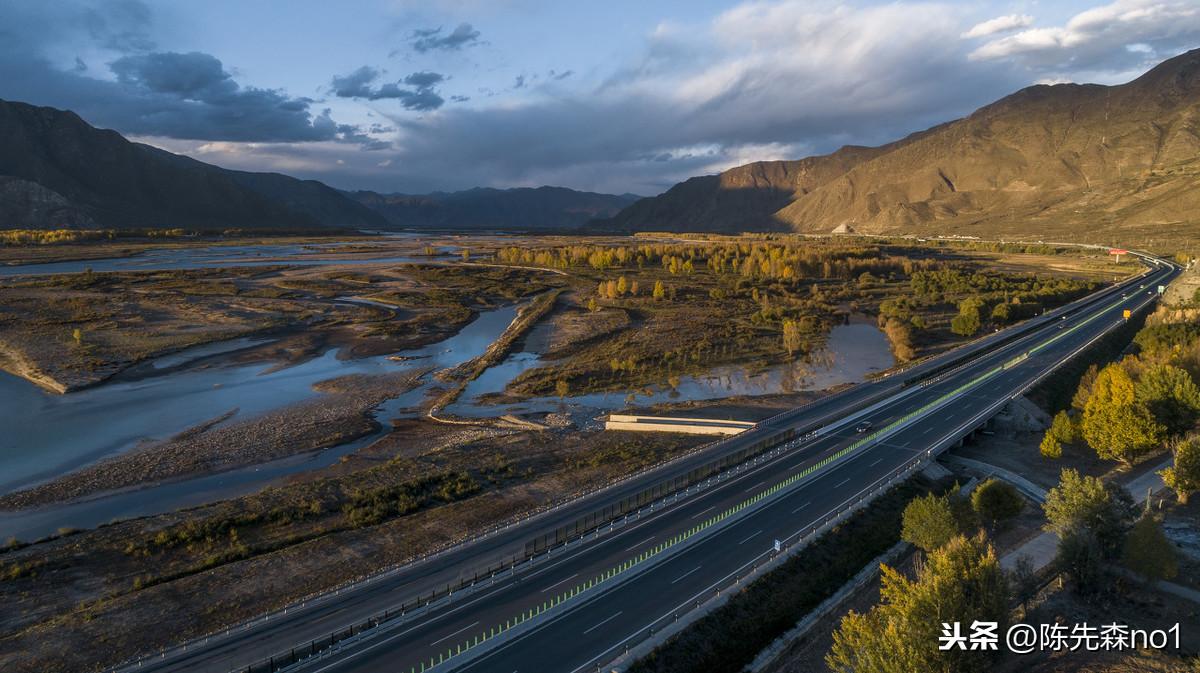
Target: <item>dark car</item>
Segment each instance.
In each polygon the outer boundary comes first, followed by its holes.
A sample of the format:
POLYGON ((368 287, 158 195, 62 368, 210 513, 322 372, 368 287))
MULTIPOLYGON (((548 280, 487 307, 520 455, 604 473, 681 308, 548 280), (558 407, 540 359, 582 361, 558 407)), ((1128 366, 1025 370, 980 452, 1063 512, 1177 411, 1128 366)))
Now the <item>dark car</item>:
POLYGON ((869 431, 874 425, 869 421, 861 421, 856 427, 856 432, 863 433, 869 431))

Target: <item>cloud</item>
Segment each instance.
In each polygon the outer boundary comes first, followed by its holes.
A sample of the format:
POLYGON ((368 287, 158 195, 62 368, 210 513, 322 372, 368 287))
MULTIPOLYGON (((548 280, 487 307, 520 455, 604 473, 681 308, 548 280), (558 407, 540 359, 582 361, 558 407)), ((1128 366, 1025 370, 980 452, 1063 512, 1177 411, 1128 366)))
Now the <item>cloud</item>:
POLYGON ((441 27, 430 29, 418 29, 413 31, 410 37, 410 42, 413 49, 418 52, 423 53, 440 50, 447 51, 460 49, 478 44, 481 33, 473 28, 470 23, 462 23, 449 33, 444 35, 441 27))
POLYGON ((1200 7, 1193 0, 1118 0, 1109 4, 1094 7, 1075 14, 1063 26, 1030 28, 1010 35, 989 40, 969 54, 970 59, 976 61, 1009 60, 1037 71, 1058 72, 1068 68, 1075 71, 1125 73, 1140 69, 1195 45, 1200 38, 1200 7))
POLYGON ((309 110, 311 99, 289 96, 284 91, 239 85, 217 57, 203 52, 181 53, 155 50, 153 17, 147 5, 131 1, 89 4, 65 0, 53 3, 0 3, 0 27, 18 26, 22 30, 0 29, 0 97, 74 110, 92 124, 134 135, 210 141, 269 142, 356 142, 325 113, 314 116, 309 110), (94 65, 90 68, 78 54, 85 54, 94 65))
POLYGON ((962 115, 1029 81, 1008 68, 985 63, 964 67, 967 47, 959 39, 964 27, 948 6, 934 3, 888 4, 861 8, 797 0, 773 3, 756 2, 739 5, 705 24, 660 28, 647 40, 646 46, 599 83, 555 91, 533 89, 538 93, 492 106, 453 106, 421 119, 392 118, 399 130, 395 145, 395 181, 428 185, 432 177, 444 176, 436 188, 457 188, 477 184, 553 182, 650 194, 699 171, 717 170, 758 156, 832 150, 846 142, 877 143, 962 115))
POLYGON ((445 80, 445 76, 435 72, 421 71, 423 72, 415 72, 409 75, 404 78, 404 83, 420 88, 429 88, 445 80))
POLYGON ((348 74, 331 78, 331 87, 335 96, 343 98, 354 98, 374 101, 391 99, 396 100, 406 109, 416 111, 432 111, 441 107, 445 101, 432 87, 445 80, 445 76, 436 72, 422 71, 412 73, 399 82, 385 83, 376 88, 371 85, 383 74, 380 70, 367 66, 363 66, 348 74), (415 88, 401 88, 401 83, 415 88))
POLYGON ((979 38, 1027 27, 1033 24, 1033 17, 1028 15, 1020 15, 1014 14, 994 18, 977 24, 963 34, 963 38, 979 38))

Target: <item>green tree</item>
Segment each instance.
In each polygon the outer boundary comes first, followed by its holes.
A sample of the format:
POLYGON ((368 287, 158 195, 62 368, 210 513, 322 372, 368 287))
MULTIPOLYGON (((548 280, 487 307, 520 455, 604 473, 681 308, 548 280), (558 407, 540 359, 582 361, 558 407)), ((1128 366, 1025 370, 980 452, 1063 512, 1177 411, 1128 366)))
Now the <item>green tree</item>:
POLYGON ((982 323, 980 312, 983 306, 982 301, 976 298, 972 297, 959 302, 959 313, 951 320, 951 331, 965 337, 974 336, 979 330, 982 323))
POLYGON ((1008 591, 1006 578, 986 537, 982 533, 972 538, 957 535, 939 549, 931 552, 913 580, 885 565, 881 566, 881 602, 865 614, 850 611, 833 634, 833 646, 825 658, 829 668, 836 673, 975 673, 989 668, 995 653, 982 650, 939 650, 936 646, 943 622, 960 622, 968 625, 977 620, 999 622, 1003 634, 1008 614, 1008 591))
POLYGON ((1178 560, 1174 547, 1165 535, 1159 523, 1151 513, 1146 511, 1133 526, 1126 539, 1122 559, 1126 566, 1151 583, 1175 577, 1178 573, 1178 560))
POLYGON ((994 306, 991 313, 991 320, 998 323, 1004 324, 1009 322, 1012 318, 1011 305, 1005 302, 1001 302, 994 306))
POLYGON ((1017 516, 1024 506, 1024 500, 1011 484, 992 478, 979 485, 971 495, 971 503, 974 510, 987 525, 994 527, 1017 516))
POLYGON ((1101 370, 1085 406, 1081 426, 1083 437, 1101 458, 1119 460, 1128 464, 1160 444, 1165 429, 1156 422, 1147 409, 1136 401, 1134 381, 1120 364, 1113 363, 1101 370))
POLYGON ((902 538, 927 552, 932 551, 942 546, 955 536, 961 534, 960 525, 951 502, 951 495, 938 496, 930 493, 909 502, 902 515, 902 538))
POLYGON ((1172 434, 1179 434, 1190 430, 1200 416, 1200 390, 1188 372, 1180 368, 1163 364, 1151 366, 1142 372, 1135 387, 1136 398, 1147 407, 1155 419, 1160 423, 1172 434))
POLYGON ((1043 506, 1047 519, 1046 528, 1064 538, 1072 532, 1086 531, 1094 536, 1105 557, 1113 558, 1120 550, 1124 536, 1134 518, 1135 510, 1131 497, 1123 488, 1115 484, 1107 484, 1095 477, 1082 475, 1074 469, 1064 469, 1061 473, 1059 485, 1049 491, 1043 506))
POLYGON ((1173 464, 1160 472, 1165 485, 1175 491, 1180 504, 1186 504, 1190 494, 1200 490, 1200 435, 1194 435, 1174 443, 1173 452, 1173 464))
POLYGON ((1071 529, 1060 537, 1055 562, 1058 570, 1070 578, 1077 592, 1082 593, 1093 593, 1100 585, 1104 556, 1101 546, 1094 533, 1086 529, 1071 529))

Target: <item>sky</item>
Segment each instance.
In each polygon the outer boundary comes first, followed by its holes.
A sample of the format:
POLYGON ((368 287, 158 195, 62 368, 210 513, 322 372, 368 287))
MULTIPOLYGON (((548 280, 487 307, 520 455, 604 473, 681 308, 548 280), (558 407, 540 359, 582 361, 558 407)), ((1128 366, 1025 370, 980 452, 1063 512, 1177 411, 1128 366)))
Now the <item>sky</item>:
POLYGON ((656 194, 688 176, 713 173, 754 160, 793 159, 832 151, 843 144, 875 145, 953 119, 1030 84, 1127 82, 1166 58, 1200 46, 1200 0, 870 2, 665 0, 369 0, 351 3, 299 0, 285 2, 89 0, 5 0, 0 5, 0 98, 75 110, 84 120, 143 142, 229 168, 280 172, 324 181, 338 188, 410 193, 549 184, 612 193, 656 194))

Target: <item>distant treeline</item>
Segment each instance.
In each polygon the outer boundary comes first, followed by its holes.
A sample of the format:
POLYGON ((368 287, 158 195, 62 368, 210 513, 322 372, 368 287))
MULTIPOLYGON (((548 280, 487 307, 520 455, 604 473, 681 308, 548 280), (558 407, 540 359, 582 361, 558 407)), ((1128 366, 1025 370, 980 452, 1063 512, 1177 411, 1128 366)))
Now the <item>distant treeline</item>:
POLYGON ((0 230, 0 245, 11 246, 48 245, 108 241, 123 239, 162 239, 223 237, 228 238, 278 236, 310 236, 352 233, 347 230, 321 229, 244 229, 236 228, 217 230, 196 230, 177 228, 148 228, 144 229, 106 229, 86 230, 78 229, 36 230, 0 230))

